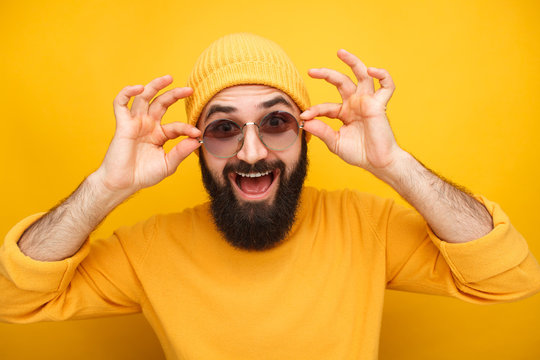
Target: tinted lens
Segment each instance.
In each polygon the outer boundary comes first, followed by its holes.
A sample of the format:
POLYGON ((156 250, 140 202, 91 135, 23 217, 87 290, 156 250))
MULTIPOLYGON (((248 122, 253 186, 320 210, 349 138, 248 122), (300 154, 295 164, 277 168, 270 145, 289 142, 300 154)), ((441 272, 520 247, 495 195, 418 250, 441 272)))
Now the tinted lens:
POLYGON ((293 144, 298 136, 299 130, 298 122, 293 115, 282 111, 278 111, 267 114, 262 120, 259 126, 259 130, 260 138, 267 147, 274 150, 284 150, 293 144))
POLYGON ((218 157, 232 157, 238 150, 241 145, 242 131, 238 125, 232 121, 224 119, 214 121, 207 126, 203 135, 203 144, 209 152, 218 157))

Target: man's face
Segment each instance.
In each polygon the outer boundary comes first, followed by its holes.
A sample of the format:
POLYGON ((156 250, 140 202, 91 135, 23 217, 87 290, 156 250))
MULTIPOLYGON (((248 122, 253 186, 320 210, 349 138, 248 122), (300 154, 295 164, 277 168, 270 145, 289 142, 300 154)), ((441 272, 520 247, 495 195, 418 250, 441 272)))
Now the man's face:
MULTIPOLYGON (((261 142, 255 125, 247 125, 244 129, 244 144, 238 153, 230 158, 219 158, 211 154, 202 146, 200 159, 203 181, 211 197, 212 212, 217 226, 231 244, 237 247, 250 250, 265 250, 278 244, 286 235, 292 225, 307 167, 306 147, 300 136, 291 146, 281 152, 269 149, 261 142)), ((268 113, 278 110, 289 112, 298 119, 300 111, 293 101, 283 92, 274 88, 260 85, 243 85, 225 89, 212 98, 203 110, 197 126, 202 132, 208 124, 217 119, 230 119, 241 125, 249 122, 258 123, 268 113)))

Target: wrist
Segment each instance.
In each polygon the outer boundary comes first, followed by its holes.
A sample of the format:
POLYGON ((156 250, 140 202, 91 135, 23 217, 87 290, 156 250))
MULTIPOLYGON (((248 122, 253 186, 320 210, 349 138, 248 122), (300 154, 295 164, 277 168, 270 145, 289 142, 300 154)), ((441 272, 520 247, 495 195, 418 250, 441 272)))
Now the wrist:
POLYGON ((385 167, 375 168, 371 169, 372 174, 396 190, 400 190, 399 189, 410 175, 409 175, 413 168, 415 163, 418 163, 414 157, 404 150, 398 147, 390 162, 385 167))
POLYGON ((88 176, 84 182, 94 196, 97 202, 107 210, 111 210, 120 204, 136 192, 136 191, 129 189, 115 189, 108 185, 101 169, 99 169, 88 176))

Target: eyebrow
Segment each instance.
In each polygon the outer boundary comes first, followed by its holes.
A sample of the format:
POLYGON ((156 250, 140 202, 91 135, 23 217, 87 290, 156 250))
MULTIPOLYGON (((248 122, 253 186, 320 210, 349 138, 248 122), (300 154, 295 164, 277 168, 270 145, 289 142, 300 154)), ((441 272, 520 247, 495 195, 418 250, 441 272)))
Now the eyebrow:
POLYGON ((218 105, 220 104, 215 104, 210 107, 207 114, 206 113, 205 121, 213 114, 219 112, 225 113, 229 113, 236 112, 238 109, 234 107, 230 106, 218 105))
POLYGON ((264 102, 258 105, 258 107, 267 109, 272 107, 278 104, 282 104, 285 105, 292 110, 293 106, 283 97, 279 95, 274 98, 264 102))
MULTIPOLYGON (((239 110, 235 107, 231 106, 227 106, 216 104, 210 107, 205 117, 205 122, 215 113, 221 112, 226 114, 233 113, 239 110)), ((278 95, 272 99, 268 100, 257 105, 258 108, 262 108, 267 109, 272 107, 278 104, 282 104, 286 106, 291 109, 294 107, 282 96, 278 95)))

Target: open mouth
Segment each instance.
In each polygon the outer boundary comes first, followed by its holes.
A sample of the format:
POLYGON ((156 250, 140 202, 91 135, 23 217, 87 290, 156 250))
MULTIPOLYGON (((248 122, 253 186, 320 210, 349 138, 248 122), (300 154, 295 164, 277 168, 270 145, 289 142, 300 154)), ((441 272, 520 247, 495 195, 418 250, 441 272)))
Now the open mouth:
POLYGON ((243 173, 241 172, 234 172, 229 173, 229 178, 236 189, 244 198, 251 199, 262 199, 267 197, 271 193, 275 183, 276 183, 280 173, 280 169, 275 169, 271 171, 243 173))

